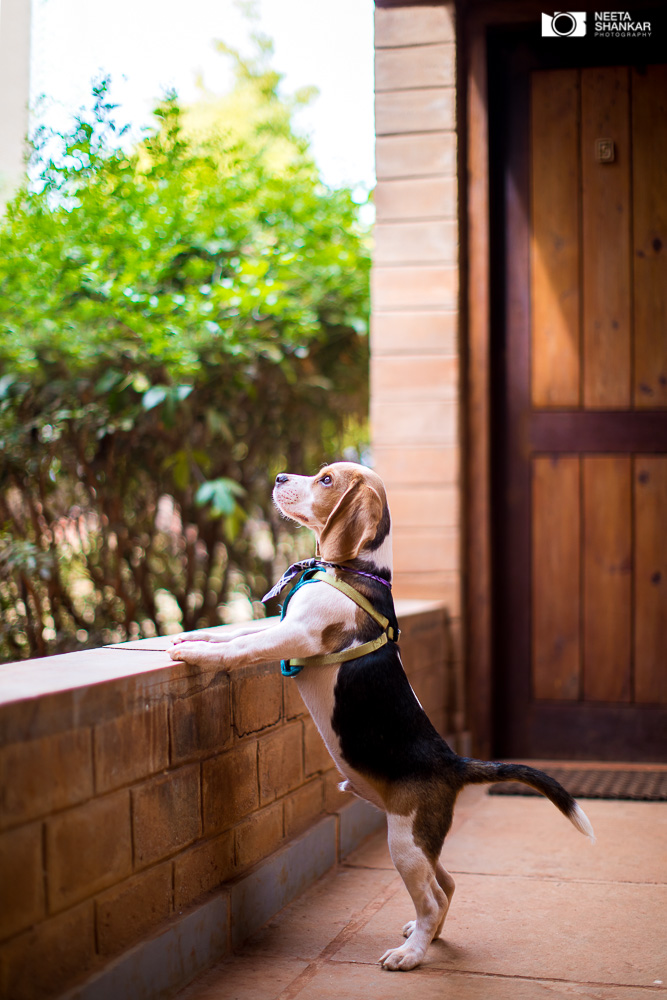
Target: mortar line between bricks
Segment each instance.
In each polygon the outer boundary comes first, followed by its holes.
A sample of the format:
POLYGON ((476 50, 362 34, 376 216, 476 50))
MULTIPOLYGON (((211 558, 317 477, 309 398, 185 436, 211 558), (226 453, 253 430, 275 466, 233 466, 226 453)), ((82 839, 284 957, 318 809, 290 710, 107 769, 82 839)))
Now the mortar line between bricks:
MULTIPOLYGON (((437 214, 439 215, 415 216, 407 216, 403 217, 395 216, 388 216, 375 223, 376 227, 386 227, 399 225, 406 225, 436 223, 442 222, 456 224, 458 220, 454 217, 446 214, 437 214)), ((412 349, 406 349, 406 353, 413 353, 412 349)), ((439 353, 437 352, 427 352, 425 353, 439 353)))
POLYGON ((427 92, 435 94, 440 94, 444 91, 445 92, 453 93, 456 89, 456 84, 451 82, 445 82, 441 81, 419 83, 401 87, 384 88, 376 91, 377 94, 390 95, 403 93, 407 91, 419 90, 421 92, 427 92))
POLYGON ((366 905, 355 918, 351 919, 313 961, 277 996, 275 1000, 294 1000, 311 981, 326 963, 345 946, 349 940, 363 928, 401 888, 403 884, 399 879, 389 885, 377 896, 366 905))
POLYGON ((43 894, 44 904, 44 919, 48 919, 50 915, 49 882, 48 872, 47 827, 46 819, 41 820, 41 849, 43 894))
POLYGON ((173 697, 168 697, 166 701, 166 733, 167 755, 168 768, 174 767, 175 745, 173 730, 174 726, 174 701, 173 697))
MULTIPOLYGON (((455 174, 448 171, 431 171, 426 173, 413 175, 397 174, 388 175, 377 179, 378 183, 389 181, 413 181, 441 179, 455 179, 455 174)), ((412 311, 441 311, 445 312, 456 313, 457 311, 454 307, 445 305, 441 310, 431 305, 419 307, 415 306, 397 307, 400 308, 406 308, 412 311)), ((377 310, 381 314, 395 311, 396 307, 389 308, 385 307, 377 310)), ((418 133, 405 133, 406 137, 415 135, 418 133)))
MULTIPOLYGON (((452 263, 451 259, 444 257, 439 257, 428 260, 422 259, 409 260, 405 259, 381 265, 388 268, 391 267, 401 268, 404 267, 420 267, 433 266, 435 267, 448 266, 452 263)), ((415 391, 415 395, 409 398, 416 399, 426 398, 423 389, 421 394, 415 391)), ((449 397, 442 397, 434 396, 435 399, 442 398, 448 401, 449 397)), ((419 527, 422 525, 416 525, 410 526, 406 525, 406 528, 411 527, 419 527)), ((407 394, 407 389, 402 390, 407 394)))
MULTIPOLYGON (((413 92, 420 92, 424 90, 442 90, 451 92, 455 92, 456 88, 455 82, 435 82, 437 83, 413 84, 408 86, 387 88, 376 89, 374 93, 379 95, 388 94, 399 94, 413 92)), ((419 129, 416 134, 427 134, 431 131, 451 131, 442 129, 433 130, 419 129)), ((435 45, 442 43, 432 43, 435 45)), ((407 134, 403 132, 397 134, 407 134)))
POLYGON ((204 780, 203 769, 204 761, 200 759, 198 766, 199 772, 199 829, 198 840, 204 839, 205 835, 204 816, 204 780))
MULTIPOLYGON (((388 138, 400 136, 404 136, 414 134, 403 130, 397 130, 397 131, 377 133, 380 138, 388 138)), ((419 135, 425 135, 442 134, 443 130, 439 128, 432 129, 422 129, 419 131, 419 135)), ((454 88, 432 88, 436 89, 454 92, 454 88)), ((430 216, 420 221, 430 221, 431 217, 430 216)), ((449 220, 453 222, 457 220, 449 220)))
POLYGON ((90 732, 91 766, 91 784, 93 797, 97 797, 100 793, 98 788, 97 765, 97 743, 95 731, 95 725, 89 726, 90 732))
POLYGON ((134 810, 134 797, 131 785, 127 790, 128 791, 129 809, 130 840, 131 848, 131 874, 134 874, 136 870, 136 856, 134 810))
POLYGON ((396 50, 402 50, 418 48, 424 48, 447 45, 455 45, 454 39, 445 38, 438 41, 427 41, 409 42, 401 44, 385 45, 380 44, 375 46, 375 52, 388 52, 396 50))

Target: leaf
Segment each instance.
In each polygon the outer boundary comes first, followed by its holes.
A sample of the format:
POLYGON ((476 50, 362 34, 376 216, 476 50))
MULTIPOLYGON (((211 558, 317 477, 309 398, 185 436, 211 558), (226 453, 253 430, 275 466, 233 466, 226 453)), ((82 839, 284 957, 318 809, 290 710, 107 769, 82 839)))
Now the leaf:
POLYGON ((246 490, 232 479, 222 477, 215 480, 208 481, 200 486, 195 495, 195 501, 200 507, 210 504, 212 513, 217 516, 232 516, 238 507, 236 498, 245 495, 246 490))
POLYGON ((206 411, 206 422, 209 432, 214 436, 219 436, 228 444, 233 443, 233 434, 227 420, 215 409, 209 407, 206 411))
POLYGON ((231 515, 225 519, 225 535, 230 543, 234 544, 240 535, 243 525, 248 517, 241 507, 237 505, 231 515))
POLYGON ((182 449, 175 452, 162 462, 162 468, 166 470, 171 470, 174 484, 179 490, 185 490, 189 484, 191 476, 191 471, 189 454, 187 450, 182 449))
POLYGON ((142 398, 142 408, 147 411, 152 409, 161 403, 164 402, 168 395, 168 388, 164 386, 153 386, 145 392, 142 398))
POLYGON ((95 392, 99 394, 105 394, 124 380, 124 374, 113 369, 109 369, 95 384, 95 392))

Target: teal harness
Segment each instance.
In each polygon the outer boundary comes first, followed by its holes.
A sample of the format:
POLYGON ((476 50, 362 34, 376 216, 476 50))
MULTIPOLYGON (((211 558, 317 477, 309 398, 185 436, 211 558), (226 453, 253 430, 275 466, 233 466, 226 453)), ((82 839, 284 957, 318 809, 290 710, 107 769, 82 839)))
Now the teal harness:
POLYGON ((344 662, 358 658, 384 646, 388 641, 399 642, 400 630, 394 628, 386 617, 378 612, 363 595, 349 585, 335 578, 318 568, 314 567, 306 570, 296 584, 287 595, 281 610, 281 621, 284 619, 289 602, 296 592, 309 583, 323 582, 342 592, 367 613, 382 629, 382 634, 373 640, 340 652, 281 661, 281 673, 288 677, 294 677, 307 665, 317 665, 321 666, 344 662))

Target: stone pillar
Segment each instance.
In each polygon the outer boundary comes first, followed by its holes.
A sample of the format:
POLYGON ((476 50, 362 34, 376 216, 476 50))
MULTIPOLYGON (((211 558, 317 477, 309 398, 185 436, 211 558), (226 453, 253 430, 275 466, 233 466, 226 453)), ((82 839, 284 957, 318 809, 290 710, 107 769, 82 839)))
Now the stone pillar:
POLYGON ((376 468, 387 484, 394 525, 395 587, 397 596, 445 600, 453 620, 460 618, 460 491, 458 293, 459 285, 457 195, 456 60, 453 4, 376 9, 376 166, 377 170, 375 246, 372 275, 371 392, 372 443, 376 468))

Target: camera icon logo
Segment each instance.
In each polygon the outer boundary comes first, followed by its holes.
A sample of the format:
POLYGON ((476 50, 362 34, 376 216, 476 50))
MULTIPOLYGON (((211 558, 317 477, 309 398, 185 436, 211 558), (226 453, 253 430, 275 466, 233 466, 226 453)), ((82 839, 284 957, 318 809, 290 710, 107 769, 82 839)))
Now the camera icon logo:
POLYGON ((586 35, 586 12, 562 12, 550 14, 541 13, 542 37, 581 37, 586 35))

